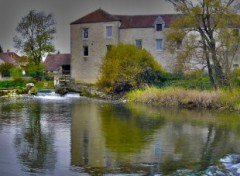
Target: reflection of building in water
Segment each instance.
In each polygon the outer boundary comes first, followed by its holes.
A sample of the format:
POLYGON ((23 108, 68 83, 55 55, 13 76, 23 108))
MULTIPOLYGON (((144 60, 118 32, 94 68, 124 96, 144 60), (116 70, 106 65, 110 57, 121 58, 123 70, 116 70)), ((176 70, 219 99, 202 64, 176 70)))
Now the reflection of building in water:
MULTIPOLYGON (((169 170, 162 171, 165 169, 177 170, 181 163, 187 166, 191 165, 192 168, 201 169, 200 163, 207 163, 207 166, 218 157, 232 148, 230 143, 235 144, 224 130, 216 126, 208 125, 199 125, 190 121, 178 120, 181 119, 187 119, 185 113, 160 112, 158 114, 164 113, 164 117, 152 117, 146 112, 140 113, 137 111, 131 111, 125 107, 117 108, 110 107, 106 110, 105 106, 95 102, 87 101, 83 101, 72 105, 71 152, 71 164, 75 166, 80 166, 86 168, 121 169, 125 167, 127 171, 131 170, 133 173, 140 170, 147 174, 151 174, 169 172, 169 170), (222 148, 227 141, 229 148, 222 148), (176 121, 172 120, 176 116, 176 121)), ((191 112, 190 117, 196 115, 191 112)))
POLYGON ((97 105, 89 102, 83 102, 80 104, 75 104, 72 108, 72 125, 71 142, 72 148, 71 155, 72 153, 71 165, 79 165, 84 166, 89 165, 93 167, 101 167, 106 165, 104 158, 104 151, 106 151, 104 144, 104 139, 100 127, 101 127, 101 123, 100 119, 97 105))

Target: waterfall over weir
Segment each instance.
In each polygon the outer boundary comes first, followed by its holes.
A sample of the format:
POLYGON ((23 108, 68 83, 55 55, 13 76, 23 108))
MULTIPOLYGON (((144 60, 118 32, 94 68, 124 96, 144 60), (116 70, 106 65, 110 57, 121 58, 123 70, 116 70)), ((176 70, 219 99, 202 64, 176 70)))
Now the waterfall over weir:
POLYGON ((44 99, 51 99, 55 100, 59 99, 59 100, 71 98, 79 98, 80 96, 80 94, 78 93, 73 93, 73 92, 65 94, 66 95, 62 95, 55 93, 55 91, 53 90, 40 90, 35 97, 37 98, 44 99))

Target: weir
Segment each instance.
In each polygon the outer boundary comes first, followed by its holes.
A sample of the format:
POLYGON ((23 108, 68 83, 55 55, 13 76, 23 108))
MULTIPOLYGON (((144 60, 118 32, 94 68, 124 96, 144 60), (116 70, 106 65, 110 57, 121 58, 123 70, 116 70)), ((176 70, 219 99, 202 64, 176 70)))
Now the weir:
POLYGON ((80 94, 78 93, 76 93, 70 92, 64 95, 61 95, 55 92, 55 90, 39 90, 37 94, 38 95, 33 96, 37 98, 48 99, 59 99, 63 100, 61 99, 74 98, 80 98, 80 94))

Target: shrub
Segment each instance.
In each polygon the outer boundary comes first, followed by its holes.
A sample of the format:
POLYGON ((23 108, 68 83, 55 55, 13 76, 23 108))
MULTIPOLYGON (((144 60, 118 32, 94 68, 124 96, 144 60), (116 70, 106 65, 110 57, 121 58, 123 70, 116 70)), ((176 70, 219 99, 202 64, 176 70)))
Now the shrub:
POLYGON ((15 67, 11 69, 10 72, 10 73, 14 80, 18 80, 22 78, 22 69, 19 67, 15 67))
POLYGON ((110 93, 120 93, 139 88, 143 87, 146 85, 150 85, 159 83, 164 77, 164 71, 162 67, 156 62, 149 52, 144 49, 137 49, 134 45, 128 44, 120 44, 117 46, 113 46, 106 54, 103 60, 103 63, 101 67, 101 75, 99 81, 98 79, 98 84, 105 92, 110 93))
POLYGON ((13 64, 7 63, 4 63, 0 64, 0 71, 3 76, 10 76, 10 71, 13 67, 14 68, 13 64))
POLYGON ((11 80, 7 80, 5 81, 0 81, 0 89, 12 88, 21 87, 25 87, 26 83, 24 80, 17 80, 9 81, 11 80))
POLYGON ((27 75, 32 77, 36 79, 38 79, 44 75, 44 71, 45 67, 43 64, 37 65, 33 63, 30 62, 30 64, 29 62, 26 68, 27 75))
POLYGON ((187 89, 207 90, 211 90, 212 88, 208 75, 203 71, 201 70, 197 70, 195 71, 190 72, 192 73, 183 74, 185 75, 172 74, 168 73, 167 80, 159 86, 162 87, 179 87, 187 89))
POLYGON ((232 72, 230 76, 232 85, 236 87, 240 87, 240 68, 235 68, 232 72))

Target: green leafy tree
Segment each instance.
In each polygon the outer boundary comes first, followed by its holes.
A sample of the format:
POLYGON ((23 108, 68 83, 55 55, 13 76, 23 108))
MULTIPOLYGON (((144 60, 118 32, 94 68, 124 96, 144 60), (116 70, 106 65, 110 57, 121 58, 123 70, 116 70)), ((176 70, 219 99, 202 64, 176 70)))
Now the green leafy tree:
POLYGON ((191 64, 202 66, 207 68, 209 77, 212 85, 215 89, 222 87, 231 88, 230 80, 229 76, 233 61, 237 58, 239 47, 239 36, 233 34, 232 29, 233 28, 240 25, 240 18, 235 8, 234 10, 236 0, 205 0, 193 2, 192 0, 167 0, 175 6, 177 11, 181 13, 178 18, 173 24, 168 32, 166 32, 166 36, 168 43, 168 49, 172 52, 177 54, 177 70, 186 69, 192 66, 191 64), (183 46, 181 51, 175 49, 178 42, 179 41, 183 42, 183 46))
POLYGON ((109 93, 119 93, 142 87, 147 84, 150 85, 159 83, 163 77, 164 70, 154 59, 149 52, 144 49, 137 49, 136 46, 129 44, 120 44, 117 46, 113 46, 106 54, 103 60, 103 63, 101 67, 101 75, 98 84, 100 87, 104 88, 105 91, 109 93))
POLYGON ((3 77, 4 76, 10 76, 11 69, 14 67, 13 64, 7 63, 4 63, 0 64, 0 71, 3 77))
MULTIPOLYGON (((46 14, 43 12, 38 12, 34 10, 31 10, 26 16, 22 18, 16 29, 18 35, 14 37, 13 42, 14 40, 15 46, 16 48, 22 52, 29 58, 32 60, 30 62, 34 63, 37 66, 35 67, 39 66, 42 61, 42 57, 46 55, 46 54, 50 52, 54 52, 55 50, 53 43, 54 35, 56 32, 56 26, 55 28, 56 23, 54 19, 52 14, 46 14)), ((39 73, 37 72, 38 77, 39 73)))
POLYGON ((27 74, 28 75, 32 77, 37 78, 40 76, 43 76, 44 74, 45 66, 43 64, 39 64, 37 65, 32 62, 30 62, 30 64, 29 62, 25 68, 25 70, 27 74))
POLYGON ((13 67, 10 71, 10 75, 12 76, 14 80, 20 80, 21 79, 23 75, 22 74, 23 70, 19 67, 13 67))

